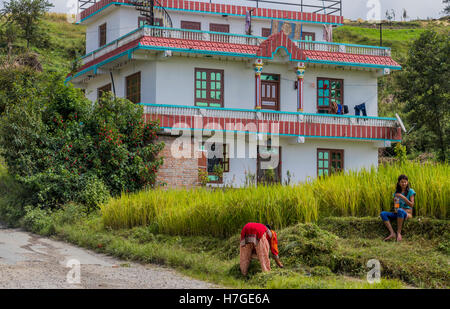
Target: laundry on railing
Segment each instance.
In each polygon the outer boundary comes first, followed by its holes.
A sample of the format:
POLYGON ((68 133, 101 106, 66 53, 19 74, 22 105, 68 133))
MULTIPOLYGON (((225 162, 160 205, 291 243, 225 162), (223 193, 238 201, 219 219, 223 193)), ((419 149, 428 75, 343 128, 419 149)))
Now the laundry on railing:
POLYGON ((361 115, 367 117, 366 107, 365 103, 363 103, 354 107, 355 111, 355 115, 358 116, 360 116, 361 111, 363 115, 361 115))

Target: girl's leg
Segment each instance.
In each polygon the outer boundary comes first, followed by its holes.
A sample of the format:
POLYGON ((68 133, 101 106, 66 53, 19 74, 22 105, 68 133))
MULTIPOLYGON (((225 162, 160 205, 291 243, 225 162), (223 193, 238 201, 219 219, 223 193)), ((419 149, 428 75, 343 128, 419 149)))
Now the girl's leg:
POLYGON ((266 234, 264 234, 256 247, 256 252, 260 262, 262 271, 267 272, 271 270, 270 263, 269 255, 270 253, 270 245, 266 237, 266 234))
POLYGON ((252 253, 254 246, 253 244, 247 244, 243 247, 244 246, 240 246, 240 267, 241 273, 245 276, 247 276, 249 266, 251 261, 252 253))
POLYGON ((401 233, 402 227, 404 221, 408 216, 408 214, 403 209, 399 209, 398 211, 397 222, 397 241, 402 241, 402 237, 401 233))
POLYGON ((384 224, 390 233, 386 238, 383 239, 386 241, 392 239, 396 237, 396 235, 389 220, 391 218, 395 217, 396 215, 395 213, 387 212, 388 211, 383 211, 380 215, 384 223, 384 224))

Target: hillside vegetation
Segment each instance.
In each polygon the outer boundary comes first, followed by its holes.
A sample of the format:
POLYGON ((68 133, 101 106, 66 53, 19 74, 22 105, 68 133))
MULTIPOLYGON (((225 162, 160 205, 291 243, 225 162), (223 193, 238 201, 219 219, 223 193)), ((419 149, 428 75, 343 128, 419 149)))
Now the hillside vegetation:
MULTIPOLYGON (((31 46, 30 51, 36 53, 42 65, 44 71, 50 71, 57 72, 64 75, 70 72, 72 68, 74 60, 85 53, 85 26, 73 24, 68 22, 66 14, 52 13, 47 13, 42 21, 42 28, 49 35, 35 45, 31 46)), ((12 45, 12 54, 20 54, 26 51, 26 40, 19 38, 12 45)), ((7 44, 5 39, 0 39, 0 56, 5 56, 7 52, 7 44)), ((0 22, 0 33, 4 32, 0 22)))
MULTIPOLYGON (((447 31, 450 24, 448 18, 444 18, 440 20, 422 20, 406 22, 391 22, 393 23, 384 22, 382 35, 383 39, 383 46, 392 48, 392 55, 393 59, 401 64, 405 59, 409 48, 412 42, 428 29, 432 29, 438 32, 447 31)), ((336 42, 376 46, 380 46, 380 35, 379 24, 371 24, 366 22, 346 21, 344 26, 338 27, 334 32, 333 37, 336 42)))

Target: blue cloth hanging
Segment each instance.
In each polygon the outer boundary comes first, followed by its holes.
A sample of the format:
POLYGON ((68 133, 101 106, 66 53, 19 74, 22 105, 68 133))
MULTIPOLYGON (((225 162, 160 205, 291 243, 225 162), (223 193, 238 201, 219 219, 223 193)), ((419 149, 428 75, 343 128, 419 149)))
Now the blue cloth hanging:
POLYGON ((364 117, 367 117, 366 107, 365 103, 363 103, 354 107, 355 111, 355 115, 358 116, 360 116, 361 111, 364 117))

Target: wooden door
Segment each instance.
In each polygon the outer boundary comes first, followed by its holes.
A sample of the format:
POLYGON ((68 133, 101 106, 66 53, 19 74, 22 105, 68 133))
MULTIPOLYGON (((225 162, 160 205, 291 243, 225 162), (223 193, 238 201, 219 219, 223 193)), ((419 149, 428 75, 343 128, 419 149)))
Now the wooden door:
POLYGON ((276 110, 280 110, 280 75, 270 74, 261 74, 261 105, 262 109, 276 110))
MULTIPOLYGON (((185 29, 192 30, 200 31, 201 29, 201 22, 185 21, 181 20, 181 29, 185 29)), ((182 33, 182 37, 183 39, 196 40, 202 40, 202 33, 200 32, 193 32, 187 31, 182 33)))
MULTIPOLYGON (((217 24, 211 23, 210 26, 210 31, 214 32, 218 32, 229 33, 229 25, 227 24, 217 24)), ((229 41, 229 37, 228 35, 212 34, 210 36, 211 41, 220 42, 224 42, 228 43, 229 41)))

